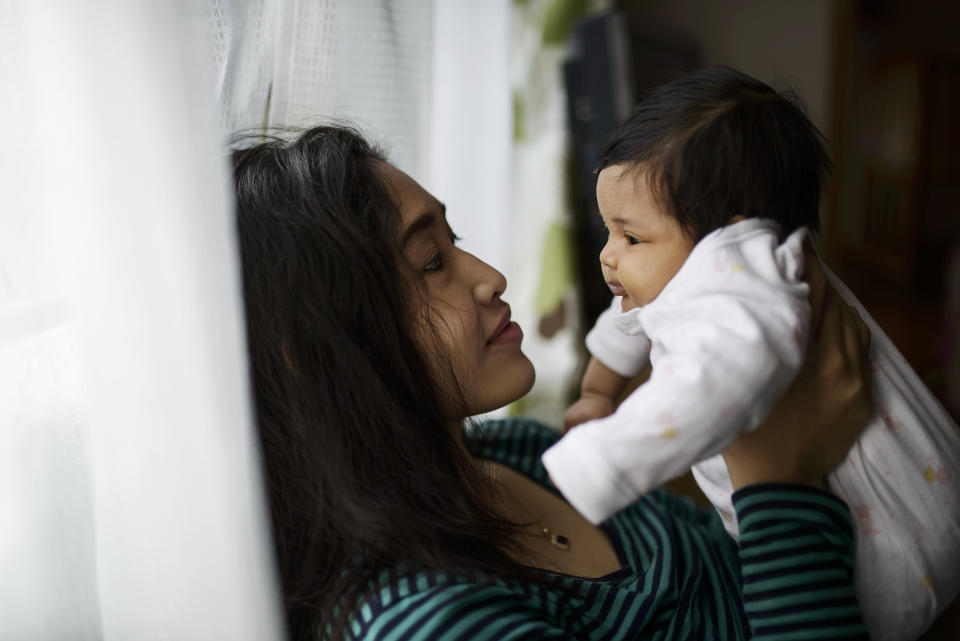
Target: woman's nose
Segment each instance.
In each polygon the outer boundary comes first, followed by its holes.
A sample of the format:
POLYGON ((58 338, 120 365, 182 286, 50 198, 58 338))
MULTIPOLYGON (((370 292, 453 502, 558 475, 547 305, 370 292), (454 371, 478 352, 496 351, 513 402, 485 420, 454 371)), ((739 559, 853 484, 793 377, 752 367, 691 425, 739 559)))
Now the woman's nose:
POLYGON ((474 280, 473 291, 475 299, 482 303, 488 303, 493 301, 504 293, 507 283, 505 276, 496 269, 474 256, 473 261, 474 280))

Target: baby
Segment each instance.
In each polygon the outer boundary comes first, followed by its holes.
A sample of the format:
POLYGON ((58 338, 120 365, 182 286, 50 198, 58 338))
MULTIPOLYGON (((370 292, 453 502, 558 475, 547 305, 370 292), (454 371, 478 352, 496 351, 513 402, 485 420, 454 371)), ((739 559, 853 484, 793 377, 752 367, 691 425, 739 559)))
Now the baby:
MULTIPOLYGON (((586 338, 592 357, 581 384, 582 396, 567 412, 568 423, 581 423, 544 454, 542 461, 562 494, 590 521, 599 523, 646 492, 690 469, 735 538, 739 532, 731 500, 732 488, 721 453, 741 433, 757 427, 794 378, 804 358, 810 312, 807 284, 803 280, 807 234, 816 233, 822 184, 829 165, 819 132, 792 98, 736 71, 723 68, 700 72, 658 89, 627 118, 608 145, 597 181, 597 201, 610 236, 600 255, 603 274, 615 298, 586 338), (650 361, 651 377, 613 411, 613 397, 650 361)), ((857 529, 857 590, 872 639, 897 641, 919 637, 960 591, 960 430, 849 291, 824 267, 834 287, 860 314, 871 330, 875 415, 845 460, 826 480, 851 508, 857 529)), ((811 568, 830 580, 830 569, 811 568)))

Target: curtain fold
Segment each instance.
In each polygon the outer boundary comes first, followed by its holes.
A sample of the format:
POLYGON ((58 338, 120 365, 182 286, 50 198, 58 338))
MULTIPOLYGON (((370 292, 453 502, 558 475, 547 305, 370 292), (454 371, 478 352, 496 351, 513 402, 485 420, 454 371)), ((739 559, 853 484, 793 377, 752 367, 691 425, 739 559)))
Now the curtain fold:
POLYGON ((509 254, 509 78, 505 75, 510 5, 504 0, 482 10, 471 2, 445 3, 441 30, 433 0, 227 0, 151 2, 147 0, 0 0, 0 117, 12 124, 0 156, 0 516, 0 639, 282 639, 283 631, 249 398, 239 278, 224 142, 233 132, 347 117, 383 146, 394 163, 451 203, 451 222, 468 236, 467 248, 503 268, 509 254), (469 64, 474 82, 455 77, 469 64), (453 57, 470 38, 467 58, 453 57))
POLYGON ((280 639, 282 634, 248 395, 239 278, 228 183, 211 88, 215 83, 209 58, 207 16, 195 2, 28 0, 0 2, 0 88, 0 115, 13 126, 0 163, 0 490, 0 574, 0 639, 280 639))

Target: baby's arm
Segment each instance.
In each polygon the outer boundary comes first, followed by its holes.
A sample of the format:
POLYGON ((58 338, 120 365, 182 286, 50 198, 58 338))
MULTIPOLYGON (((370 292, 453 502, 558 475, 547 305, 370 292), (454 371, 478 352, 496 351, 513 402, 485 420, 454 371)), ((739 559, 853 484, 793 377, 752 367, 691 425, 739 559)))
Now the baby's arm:
POLYGON ((580 397, 575 403, 568 408, 564 415, 564 432, 579 424, 595 418, 601 418, 612 414, 614 410, 614 400, 624 387, 627 379, 605 365, 595 357, 591 357, 581 382, 580 397))
POLYGON ((552 479, 573 506, 596 524, 659 484, 683 473, 691 464, 725 450, 739 432, 756 426, 793 378, 802 361, 809 315, 808 286, 797 276, 803 265, 800 238, 796 238, 781 252, 776 250, 776 236, 758 236, 755 243, 704 250, 695 262, 688 258, 686 280, 672 282, 672 291, 643 309, 643 328, 657 340, 658 354, 650 380, 625 399, 615 413, 573 430, 545 453, 542 460, 552 479), (794 259, 782 276, 779 260, 786 253, 794 259))
MULTIPOLYGON (((777 334, 766 334, 734 300, 725 299, 696 315, 695 302, 674 306, 669 311, 682 312, 672 316, 668 335, 658 342, 674 349, 658 357, 649 380, 630 394, 611 415, 590 421, 571 431, 543 454, 542 461, 552 480, 571 505, 593 523, 599 523, 655 487, 684 473, 692 464, 725 450, 741 430, 755 426, 793 378, 799 363, 780 358, 777 334), (726 309, 716 310, 721 302, 726 309)), ((802 357, 802 344, 794 350, 802 357)))
POLYGON ((615 399, 623 389, 628 379, 639 373, 649 360, 650 342, 643 334, 628 335, 621 332, 615 321, 621 310, 621 299, 615 296, 609 308, 601 314, 586 338, 586 344, 591 356, 581 383, 580 397, 564 414, 564 432, 579 424, 592 419, 605 417, 613 413, 615 399))

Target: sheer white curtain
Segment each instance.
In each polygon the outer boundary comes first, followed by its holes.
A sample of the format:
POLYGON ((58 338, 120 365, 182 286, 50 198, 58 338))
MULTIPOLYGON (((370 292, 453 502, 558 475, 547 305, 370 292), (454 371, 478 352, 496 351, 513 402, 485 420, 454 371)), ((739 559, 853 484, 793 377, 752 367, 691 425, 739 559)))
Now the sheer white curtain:
POLYGON ((509 260, 516 218, 524 213, 512 210, 510 190, 512 182, 511 143, 512 126, 509 59, 510 51, 510 3, 506 0, 437 0, 433 21, 434 52, 432 66, 430 131, 427 139, 430 165, 422 179, 424 185, 447 205, 449 218, 454 229, 463 239, 462 246, 506 274, 510 283, 505 297, 518 305, 509 260))
POLYGON ((399 2, 380 0, 209 0, 214 60, 217 67, 217 93, 222 127, 227 136, 239 130, 278 126, 301 127, 335 119, 349 120, 375 141, 384 144, 395 165, 421 179, 428 169, 427 152, 430 133, 432 26, 433 0, 406 0, 399 2))
POLYGON ((229 131, 272 125, 303 125, 328 117, 349 118, 386 147, 393 161, 451 204, 451 221, 468 239, 468 249, 502 264, 507 213, 509 116, 506 75, 496 82, 506 58, 508 4, 444 0, 439 11, 432 0, 227 0, 154 2, 147 0, 0 0, 0 117, 8 126, 0 159, 0 553, 0 639, 268 639, 283 638, 248 396, 236 252, 222 142, 229 131), (479 74, 470 83, 458 74, 479 74))
POLYGON ((282 637, 249 408, 238 280, 225 166, 216 126, 205 12, 189 0, 163 3, 127 0, 0 0, 0 115, 8 127, 0 159, 0 521, 0 639, 269 639, 282 637))

